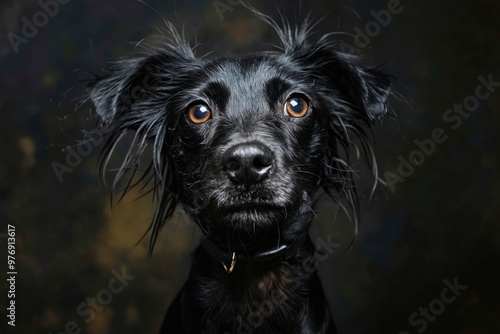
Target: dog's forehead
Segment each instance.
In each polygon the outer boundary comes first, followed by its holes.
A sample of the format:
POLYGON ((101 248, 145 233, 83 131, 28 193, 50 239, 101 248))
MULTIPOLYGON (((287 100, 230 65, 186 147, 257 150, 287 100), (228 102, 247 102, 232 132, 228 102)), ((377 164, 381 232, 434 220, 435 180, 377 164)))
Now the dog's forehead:
POLYGON ((243 56, 227 58, 224 58, 217 61, 210 72, 214 79, 219 80, 228 84, 234 85, 234 89, 242 88, 246 89, 249 87, 258 88, 253 86, 265 83, 266 81, 279 74, 280 67, 283 67, 277 61, 276 57, 261 55, 263 56, 256 55, 254 56, 243 56))
POLYGON ((267 56, 257 55, 255 56, 244 56, 224 59, 216 61, 216 66, 212 66, 208 74, 207 72, 209 84, 217 86, 222 90, 226 92, 226 97, 224 103, 224 111, 229 114, 251 110, 255 112, 268 110, 270 104, 277 101, 270 101, 269 90, 275 89, 277 79, 282 84, 280 88, 287 89, 289 80, 286 75, 287 71, 281 63, 274 56, 267 56))

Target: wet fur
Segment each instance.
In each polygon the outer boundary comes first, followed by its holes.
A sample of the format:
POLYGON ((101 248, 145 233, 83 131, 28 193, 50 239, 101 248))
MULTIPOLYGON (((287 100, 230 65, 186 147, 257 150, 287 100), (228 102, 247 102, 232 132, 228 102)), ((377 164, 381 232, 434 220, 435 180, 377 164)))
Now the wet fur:
MULTIPOLYGON (((170 40, 155 51, 135 58, 117 62, 109 73, 96 79, 89 89, 89 96, 103 124, 111 125, 113 129, 102 157, 102 168, 106 172, 108 162, 120 141, 129 133, 134 134, 126 156, 114 177, 116 186, 126 177, 125 192, 138 185, 150 184, 158 202, 150 229, 150 253, 162 227, 178 206, 188 213, 209 238, 230 251, 253 253, 283 244, 289 244, 307 231, 313 219, 318 194, 326 193, 350 214, 357 227, 358 209, 352 155, 364 154, 377 180, 377 169, 369 138, 372 125, 386 116, 391 79, 377 68, 363 65, 359 57, 345 52, 327 35, 315 39, 310 32, 311 26, 306 21, 301 27, 292 27, 285 22, 281 27, 267 16, 257 13, 259 17, 272 26, 281 40, 281 51, 208 59, 196 58, 192 48, 170 27, 170 40), (221 156, 231 146, 254 141, 266 145, 274 157, 273 173, 264 181, 246 188, 233 184, 220 167, 221 156), (283 107, 289 96, 301 96, 311 107, 306 117, 294 119, 284 114, 283 107), (200 102, 210 105, 213 117, 204 124, 193 124, 186 119, 187 108, 200 102), (148 146, 152 148, 152 162, 141 172, 140 181, 133 177, 148 146)), ((260 263, 240 261, 230 275, 201 246, 194 252, 190 277, 179 295, 171 306, 163 327, 163 333, 335 333, 335 329, 314 264, 314 246, 308 237, 293 257, 260 263)))

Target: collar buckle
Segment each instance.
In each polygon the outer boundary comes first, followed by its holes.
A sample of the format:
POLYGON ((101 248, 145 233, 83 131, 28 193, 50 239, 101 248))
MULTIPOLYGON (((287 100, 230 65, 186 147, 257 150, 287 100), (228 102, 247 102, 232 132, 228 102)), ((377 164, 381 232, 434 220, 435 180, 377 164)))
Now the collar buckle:
POLYGON ((222 264, 227 273, 229 274, 233 272, 236 262, 237 259, 235 251, 234 253, 233 251, 232 256, 231 263, 229 267, 229 269, 223 261, 221 261, 222 264))

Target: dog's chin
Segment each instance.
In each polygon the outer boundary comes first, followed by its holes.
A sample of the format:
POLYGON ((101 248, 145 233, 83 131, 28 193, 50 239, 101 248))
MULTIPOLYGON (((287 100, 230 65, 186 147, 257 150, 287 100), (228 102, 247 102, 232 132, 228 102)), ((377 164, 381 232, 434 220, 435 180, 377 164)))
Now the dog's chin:
POLYGON ((255 229, 268 229, 283 220, 284 216, 283 209, 270 209, 255 208, 251 209, 245 209, 229 210, 221 214, 221 218, 220 222, 231 229, 239 230, 244 229, 244 230, 255 229))
POLYGON ((259 231, 264 232, 270 229, 275 229, 284 222, 288 210, 286 208, 275 205, 251 205, 247 203, 238 205, 232 202, 231 206, 224 207, 218 206, 216 209, 206 213, 202 213, 204 218, 208 218, 210 225, 228 230, 239 231, 244 231, 253 233, 259 231))

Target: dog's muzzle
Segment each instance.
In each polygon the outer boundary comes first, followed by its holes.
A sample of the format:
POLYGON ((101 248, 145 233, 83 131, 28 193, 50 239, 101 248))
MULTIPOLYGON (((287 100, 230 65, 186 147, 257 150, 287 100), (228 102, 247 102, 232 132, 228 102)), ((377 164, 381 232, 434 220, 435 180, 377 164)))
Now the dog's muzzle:
POLYGON ((236 184, 251 185, 259 183, 266 179, 272 171, 274 167, 274 158, 270 149, 263 144, 256 142, 249 142, 235 145, 229 148, 222 156, 222 168, 228 175, 231 181, 236 184))

